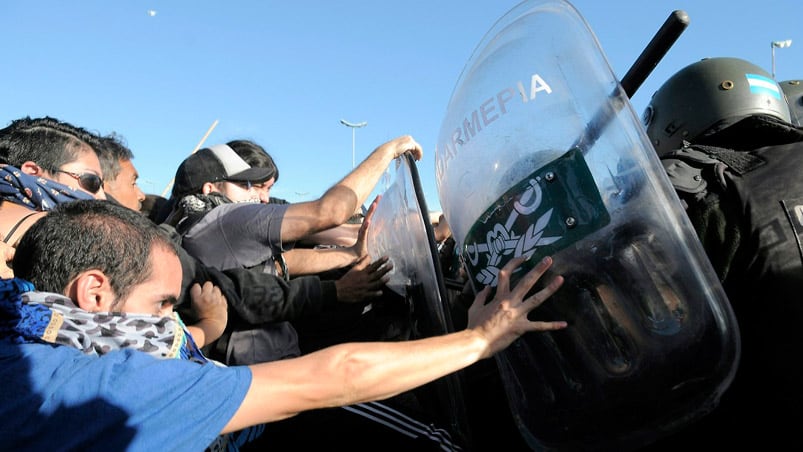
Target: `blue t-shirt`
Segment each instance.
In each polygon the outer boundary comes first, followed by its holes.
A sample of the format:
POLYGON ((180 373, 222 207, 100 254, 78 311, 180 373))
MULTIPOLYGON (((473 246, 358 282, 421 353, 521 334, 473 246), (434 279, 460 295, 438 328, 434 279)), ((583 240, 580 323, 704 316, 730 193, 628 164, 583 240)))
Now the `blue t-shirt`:
POLYGON ((202 451, 213 442, 240 406, 251 383, 251 371, 246 367, 219 367, 212 363, 204 364, 182 360, 161 360, 139 351, 124 349, 99 356, 88 356, 71 347, 43 344, 15 344, 0 340, 0 446, 0 450, 162 450, 202 451))

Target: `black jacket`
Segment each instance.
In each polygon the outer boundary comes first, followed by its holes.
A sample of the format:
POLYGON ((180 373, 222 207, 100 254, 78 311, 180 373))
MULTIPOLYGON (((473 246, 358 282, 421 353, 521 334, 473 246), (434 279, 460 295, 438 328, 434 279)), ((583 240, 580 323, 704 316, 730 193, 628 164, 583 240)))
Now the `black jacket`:
POLYGON ((182 282, 182 294, 176 309, 187 324, 191 324, 197 320, 191 308, 189 289, 193 283, 211 281, 220 288, 229 305, 229 317, 227 327, 222 337, 206 350, 212 358, 225 361, 226 352, 231 331, 260 327, 270 323, 294 320, 319 313, 337 301, 335 285, 334 281, 323 281, 316 276, 297 277, 288 282, 276 276, 253 269, 238 268, 221 271, 205 265, 187 253, 180 245, 180 236, 172 226, 160 225, 171 237, 178 246, 183 275, 182 282))
POLYGON ((719 447, 726 448, 760 443, 767 449, 786 446, 797 439, 797 429, 803 417, 799 408, 803 402, 803 361, 799 357, 803 339, 803 186, 803 130, 771 118, 752 116, 724 130, 700 139, 706 146, 696 146, 661 157, 670 173, 670 178, 687 206, 687 213, 723 285, 739 324, 742 348, 741 359, 733 382, 723 395, 719 405, 713 412, 682 432, 654 446, 654 450, 676 450, 685 446, 702 444, 700 440, 715 439, 719 447))

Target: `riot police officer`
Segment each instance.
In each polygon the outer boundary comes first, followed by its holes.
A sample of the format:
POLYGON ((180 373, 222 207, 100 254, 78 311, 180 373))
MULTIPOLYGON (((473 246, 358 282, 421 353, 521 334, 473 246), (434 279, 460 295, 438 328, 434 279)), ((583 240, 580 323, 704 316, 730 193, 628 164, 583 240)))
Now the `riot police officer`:
POLYGON ((792 115, 782 88, 760 67, 739 58, 708 58, 687 66, 668 79, 654 94, 643 116, 648 135, 656 150, 721 281, 738 320, 742 346, 741 358, 735 378, 714 411, 685 431, 654 447, 659 450, 696 444, 701 439, 714 439, 721 445, 742 445, 753 439, 768 447, 790 444, 803 417, 800 410, 803 400, 803 361, 799 356, 803 340, 803 148, 803 130, 796 127, 798 107, 792 115))

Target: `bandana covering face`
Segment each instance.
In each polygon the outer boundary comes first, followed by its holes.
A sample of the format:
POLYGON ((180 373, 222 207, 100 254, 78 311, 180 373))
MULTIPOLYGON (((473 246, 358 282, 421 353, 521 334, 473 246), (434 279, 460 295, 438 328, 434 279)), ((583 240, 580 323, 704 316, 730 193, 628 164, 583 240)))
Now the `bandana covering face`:
POLYGON ((32 283, 17 278, 0 282, 0 336, 16 343, 46 342, 74 347, 89 355, 100 355, 122 348, 133 348, 163 359, 170 358, 188 359, 199 362, 208 362, 187 332, 177 313, 167 317, 126 313, 91 313, 78 308, 69 298, 53 293, 35 292, 32 283))
MULTIPOLYGON (((161 359, 184 359, 198 362, 219 364, 207 359, 198 348, 177 313, 164 317, 153 315, 125 313, 91 313, 78 308, 71 299, 58 294, 36 291, 32 283, 18 278, 0 280, 0 340, 7 340, 19 344, 44 342, 74 347, 89 355, 102 355, 111 351, 126 348, 136 349, 161 359)), ((221 436, 205 450, 209 451, 236 451, 242 445, 260 436, 264 430, 264 426, 257 426, 221 436)))
POLYGON ((19 204, 34 210, 45 211, 51 210, 58 204, 81 199, 95 199, 90 194, 52 180, 26 174, 16 167, 8 165, 0 167, 0 198, 9 201, 19 204))

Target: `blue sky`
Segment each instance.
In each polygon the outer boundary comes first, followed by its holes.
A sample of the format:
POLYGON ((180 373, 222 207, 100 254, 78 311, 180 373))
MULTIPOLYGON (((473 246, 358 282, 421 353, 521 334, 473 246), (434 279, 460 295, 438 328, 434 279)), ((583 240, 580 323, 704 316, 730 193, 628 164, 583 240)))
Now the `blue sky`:
MULTIPOLYGON (((460 1, 453 0, 355 1, 339 2, 316 0, 282 1, 134 0, 120 1, 4 0, 0 5, 0 25, 4 38, 0 96, 1 125, 23 116, 52 116, 104 134, 114 131, 125 137, 134 154, 144 192, 161 194, 174 175, 175 169, 218 121, 204 143, 208 145, 241 138, 252 139, 266 147, 280 166, 281 177, 274 194, 294 202, 316 198, 351 169, 352 133, 340 120, 369 123, 355 133, 355 153, 358 161, 384 141, 410 133, 423 145, 425 156, 418 166, 429 209, 440 209, 435 181, 434 158, 436 140, 454 84, 474 49, 493 23, 519 2, 512 0, 460 1)), ((636 112, 641 113, 655 90, 677 70, 704 57, 728 56, 744 58, 771 72, 771 41, 792 39, 792 47, 776 50, 776 79, 803 78, 802 2, 798 0, 768 0, 758 3, 715 0, 577 0, 572 2, 594 31, 615 74, 621 78, 670 13, 677 8, 688 12, 692 23, 631 100, 636 112)))

